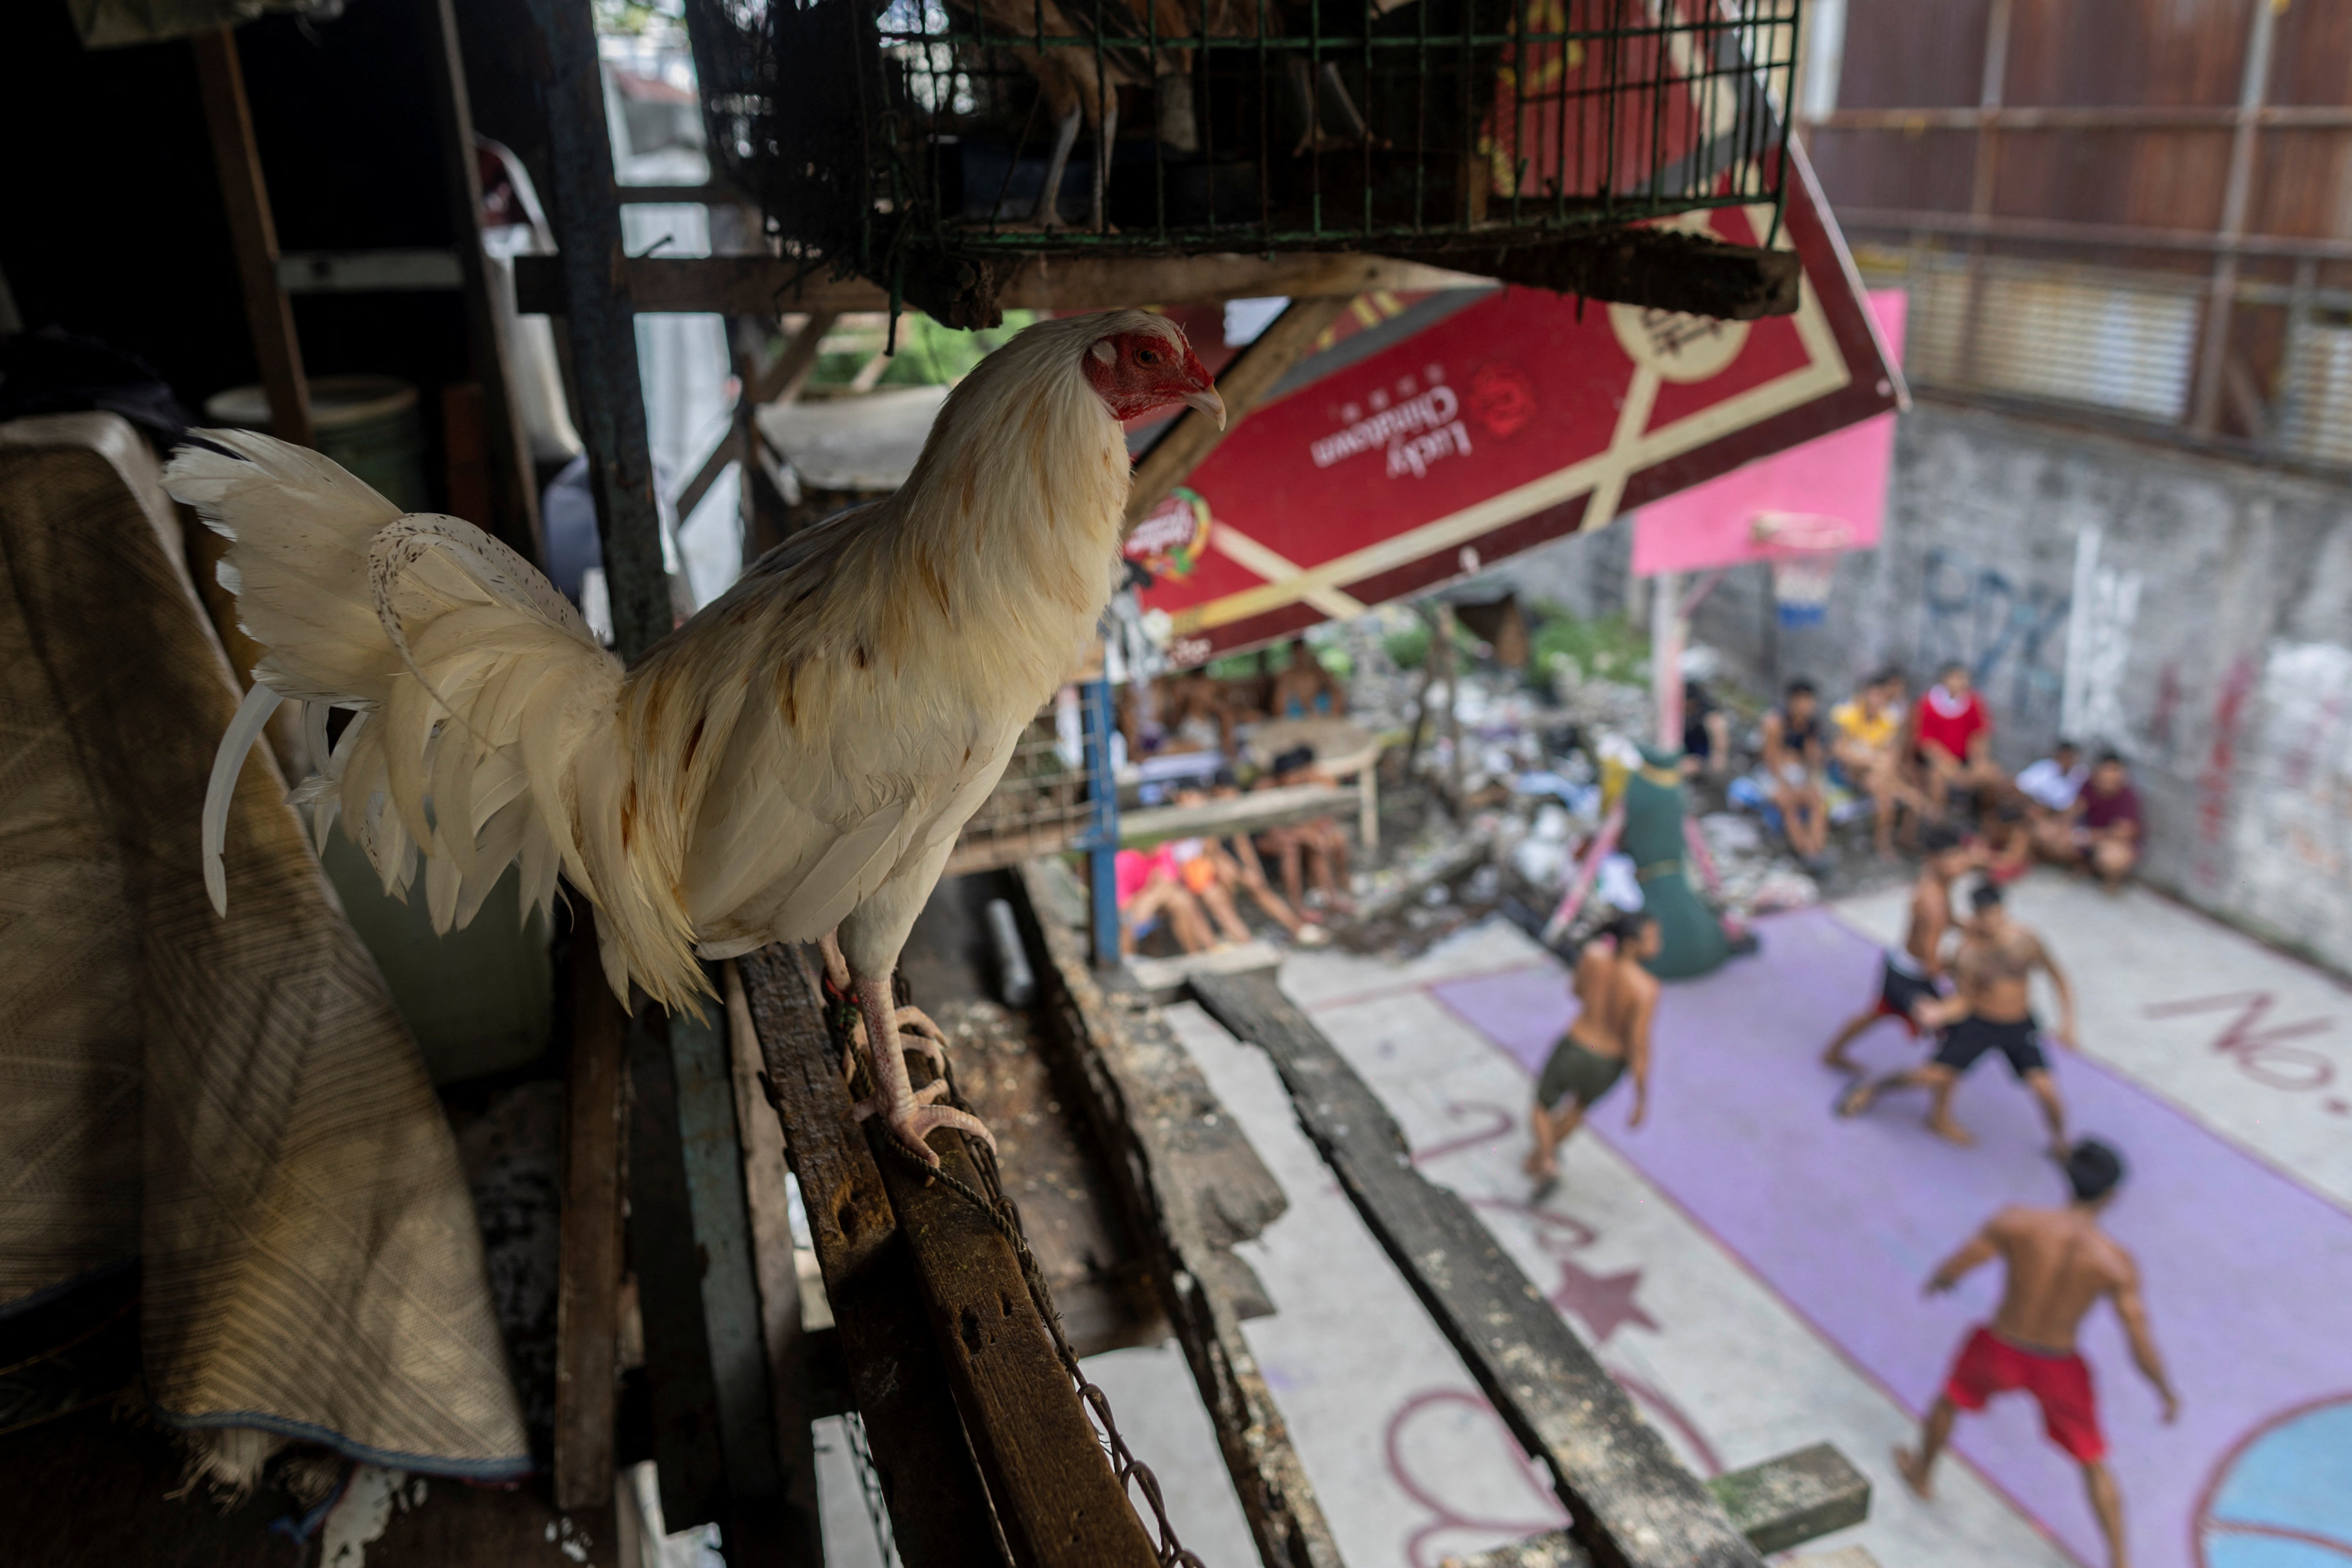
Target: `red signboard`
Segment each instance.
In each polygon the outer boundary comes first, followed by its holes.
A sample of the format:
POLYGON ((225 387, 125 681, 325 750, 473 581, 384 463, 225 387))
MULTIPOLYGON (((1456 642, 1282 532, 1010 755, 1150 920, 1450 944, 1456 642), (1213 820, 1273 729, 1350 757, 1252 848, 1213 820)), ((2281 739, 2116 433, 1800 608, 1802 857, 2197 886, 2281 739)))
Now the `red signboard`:
MULTIPOLYGON (((1735 323, 1514 289, 1497 289, 1397 341, 1378 342, 1376 327, 1301 363, 1286 395, 1257 408, 1136 531, 1129 552, 1154 574, 1142 605, 1169 616, 1174 662, 1189 665, 1439 584, 1896 405, 1897 385, 1843 246, 1798 156, 1778 244, 1796 249, 1805 272, 1796 315, 1735 323)), ((1683 223, 1740 245, 1765 244, 1770 228, 1769 206, 1693 213, 1683 223)))

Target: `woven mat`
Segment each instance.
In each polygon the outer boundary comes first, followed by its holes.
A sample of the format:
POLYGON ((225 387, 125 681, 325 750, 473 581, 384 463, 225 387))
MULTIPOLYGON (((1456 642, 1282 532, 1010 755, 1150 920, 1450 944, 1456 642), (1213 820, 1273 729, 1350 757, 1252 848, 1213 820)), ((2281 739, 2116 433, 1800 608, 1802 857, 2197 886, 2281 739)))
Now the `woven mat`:
POLYGON ((65 416, 0 425, 0 1313, 134 1255, 142 1261, 142 1342, 146 1382, 157 1417, 186 1434, 205 1473, 244 1486, 287 1438, 310 1439, 382 1465, 488 1479, 530 1469, 522 1423, 486 1289, 479 1234, 446 1120, 373 963, 341 915, 265 747, 245 764, 226 838, 230 911, 215 917, 202 888, 198 822, 213 752, 238 701, 235 679, 192 591, 178 521, 145 445, 113 416, 65 416))

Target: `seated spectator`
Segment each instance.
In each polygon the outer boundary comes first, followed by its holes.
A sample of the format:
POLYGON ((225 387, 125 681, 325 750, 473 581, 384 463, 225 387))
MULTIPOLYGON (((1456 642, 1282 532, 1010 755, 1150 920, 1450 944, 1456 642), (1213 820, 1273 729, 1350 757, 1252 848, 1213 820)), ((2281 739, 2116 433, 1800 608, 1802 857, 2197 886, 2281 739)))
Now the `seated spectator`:
POLYGON ((1684 686, 1684 773, 1695 777, 1703 770, 1710 777, 1720 778, 1730 765, 1730 716, 1718 706, 1702 683, 1687 679, 1684 686))
POLYGON ((2117 889, 2136 867, 2143 849, 2144 824, 2141 804, 2129 778, 2127 763, 2120 754, 2111 750, 2102 752, 2070 811, 2074 863, 2095 872, 2110 891, 2117 889))
POLYGON ((2024 800, 2038 838, 2056 845, 2061 858, 2072 848, 2067 816, 2090 773, 2089 765, 2081 760, 2079 750, 2072 741, 2058 740, 2050 757, 2036 760, 2019 773, 2014 784, 2024 800))
POLYGON ((1120 849, 1114 859, 1115 892, 1120 913, 1120 952, 1133 955, 1138 940, 1164 916, 1178 944, 1188 953, 1207 951, 1215 941, 1196 900, 1184 885, 1181 869, 1169 846, 1162 845, 1150 851, 1120 849))
POLYGON ((1946 666, 1918 703, 1912 720, 1913 746, 1923 774, 1929 810, 1938 817, 1948 816, 1955 792, 1965 797, 2002 786, 2008 782, 1990 754, 1991 721, 1979 693, 1975 690, 1967 667, 1956 661, 1946 666))
MULTIPOLYGON (((1311 921, 1303 885, 1309 876, 1323 904, 1341 913, 1353 912, 1349 892, 1349 847, 1344 831, 1328 816, 1268 831, 1259 836, 1260 846, 1277 858, 1288 902, 1311 921)), ((1261 789, 1333 781, 1317 768, 1312 749, 1301 745, 1276 757, 1256 787, 1261 789)))
MULTIPOLYGON (((1272 889, 1255 845, 1245 834, 1225 838, 1212 837, 1186 842, 1199 847, 1188 855, 1186 845, 1178 845, 1176 853, 1185 885, 1204 905, 1221 931, 1235 942, 1249 940, 1251 934, 1239 914, 1234 890, 1245 890, 1265 912, 1299 946, 1318 946, 1328 941, 1328 933, 1304 921, 1292 906, 1272 889)), ((1213 798, 1233 798, 1240 793, 1230 771, 1220 770, 1212 792, 1181 790, 1176 797, 1178 805, 1202 805, 1213 798)))
POLYGON ((2010 797, 1996 806, 1987 820, 1979 850, 1979 863, 1984 875, 1996 885, 2007 885, 2022 877, 2031 865, 2034 850, 2034 837, 2027 816, 2027 807, 2021 800, 2010 797))
POLYGON ((1206 670, 1186 670, 1179 675, 1163 675, 1151 685, 1157 689, 1157 707, 1168 735, 1161 747, 1178 752, 1205 752, 1209 749, 1233 755, 1233 711, 1225 703, 1225 697, 1206 670))
POLYGON ((1906 776, 1901 742, 1905 720, 1904 679, 1899 670, 1883 670, 1858 688, 1854 697, 1831 710, 1830 777, 1846 789, 1870 797, 1874 806, 1874 846, 1881 857, 1892 856, 1898 811, 1908 810, 1915 832, 1925 802, 1906 776))
POLYGON ((1274 679, 1269 700, 1270 713, 1276 720, 1345 715, 1349 707, 1345 686, 1318 660, 1303 638, 1291 643, 1288 666, 1274 679))
POLYGON ((1822 785, 1824 754, 1817 690, 1811 681, 1800 679, 1787 684, 1781 707, 1768 712, 1762 721, 1763 764, 1772 802, 1781 814, 1784 834, 1794 855, 1810 864, 1825 853, 1828 829, 1827 805, 1822 785))

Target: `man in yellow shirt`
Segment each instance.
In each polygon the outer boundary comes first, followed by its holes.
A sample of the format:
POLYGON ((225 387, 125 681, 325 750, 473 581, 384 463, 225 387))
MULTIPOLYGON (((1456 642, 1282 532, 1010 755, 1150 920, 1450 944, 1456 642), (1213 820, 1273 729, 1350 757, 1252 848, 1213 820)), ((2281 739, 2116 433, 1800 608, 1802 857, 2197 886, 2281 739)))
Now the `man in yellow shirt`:
POLYGON ((1874 805, 1874 846, 1882 857, 1892 856, 1896 810, 1908 808, 1916 822, 1924 807, 1920 795, 1904 776, 1900 742, 1903 726, 1905 680, 1899 670, 1884 670, 1861 686, 1853 698, 1831 709, 1831 753, 1833 779, 1846 788, 1869 795, 1874 805))

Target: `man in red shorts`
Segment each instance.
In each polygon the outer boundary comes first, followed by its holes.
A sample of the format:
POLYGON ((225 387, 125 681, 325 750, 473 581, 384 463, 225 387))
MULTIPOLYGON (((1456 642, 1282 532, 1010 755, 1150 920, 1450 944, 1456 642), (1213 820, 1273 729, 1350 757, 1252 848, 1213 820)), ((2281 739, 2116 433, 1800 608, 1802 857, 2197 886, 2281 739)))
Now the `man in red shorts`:
POLYGON ((1896 1448, 1895 1465, 1916 1495, 1931 1499, 1931 1468, 1948 1438, 1958 1410, 1979 1411, 1992 1395, 2018 1389, 2031 1393, 2041 1406, 2047 1436, 2082 1466, 2090 1502, 2106 1541, 2112 1568, 2128 1568, 2120 1499, 2106 1463, 2089 1369, 2074 1346, 2081 1321, 2102 1298, 2113 1299, 2138 1369, 2157 1391, 2168 1426, 2177 1418, 2179 1405, 2152 1340, 2133 1257, 2098 1226, 2098 1216, 2112 1200, 2124 1171, 2119 1154, 2103 1143, 2084 1139, 2069 1149, 2064 1164, 2074 1200, 2065 1209, 2004 1208, 1930 1277, 1929 1293, 1946 1292, 1974 1268, 1998 1255, 2007 1266, 2003 1299, 1990 1325, 1972 1331, 1925 1424, 1917 1450, 1896 1448))

